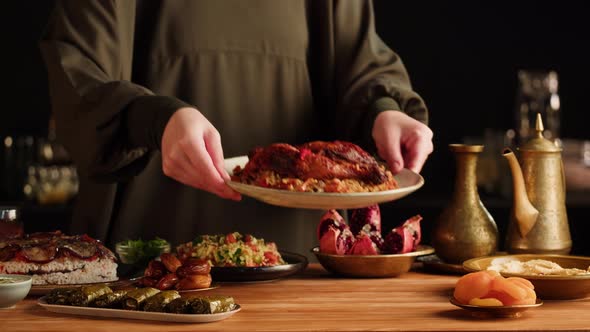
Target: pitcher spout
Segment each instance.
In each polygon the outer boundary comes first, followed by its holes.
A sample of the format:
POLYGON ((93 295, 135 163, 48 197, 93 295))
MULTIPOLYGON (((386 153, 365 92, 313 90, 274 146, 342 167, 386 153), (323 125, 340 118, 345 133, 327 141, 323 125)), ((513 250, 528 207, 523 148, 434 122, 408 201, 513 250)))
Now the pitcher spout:
POLYGON ((508 161, 511 170, 513 182, 513 192, 514 202, 513 211, 520 235, 521 235, 524 239, 534 226, 537 220, 539 213, 537 209, 532 204, 528 198, 521 168, 515 155, 512 150, 507 148, 503 150, 503 155, 508 161))

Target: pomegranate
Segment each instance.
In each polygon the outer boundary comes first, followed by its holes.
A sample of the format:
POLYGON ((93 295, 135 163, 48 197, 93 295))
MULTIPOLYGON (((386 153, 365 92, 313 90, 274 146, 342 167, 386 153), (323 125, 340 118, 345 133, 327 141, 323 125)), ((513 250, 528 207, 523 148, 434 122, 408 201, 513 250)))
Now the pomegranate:
POLYGON ((356 235, 362 230, 365 225, 370 225, 370 231, 381 233, 381 217, 379 205, 375 204, 364 208, 357 209, 353 209, 350 216, 350 227, 352 232, 356 235))
POLYGON ((347 226, 342 231, 338 229, 331 225, 329 225, 328 230, 324 233, 320 239, 320 252, 331 254, 339 255, 343 255, 349 251, 354 242, 354 238, 347 226))
POLYGON ((415 250, 421 240, 421 233, 420 222, 423 218, 419 215, 417 215, 407 220, 401 225, 391 230, 385 237, 382 249, 384 253, 392 254, 405 253, 410 252, 415 250))
POLYGON ((421 242, 421 228, 420 223, 423 218, 419 215, 417 215, 410 218, 404 222, 403 227, 408 228, 410 231, 412 235, 413 241, 413 249, 411 250, 415 250, 420 242, 421 242))
POLYGON ((325 232, 328 230, 329 226, 335 227, 337 229, 341 231, 348 227, 343 217, 335 210, 331 209, 324 214, 321 218, 317 228, 317 235, 318 239, 321 239, 325 232))
POLYGON ((380 253, 379 249, 375 243, 371 239, 370 235, 366 233, 361 232, 356 238, 352 246, 346 254, 355 255, 377 255, 380 253))

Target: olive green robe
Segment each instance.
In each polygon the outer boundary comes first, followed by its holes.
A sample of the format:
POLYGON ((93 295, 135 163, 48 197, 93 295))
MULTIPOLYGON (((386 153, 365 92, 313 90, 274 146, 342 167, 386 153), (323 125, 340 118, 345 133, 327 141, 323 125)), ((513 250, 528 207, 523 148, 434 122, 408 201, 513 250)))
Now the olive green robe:
POLYGON ((371 1, 237 0, 178 0, 156 1, 139 0, 87 1, 57 1, 41 46, 48 70, 52 103, 58 137, 66 146, 77 164, 81 182, 70 233, 87 233, 111 244, 122 239, 163 237, 176 244, 190 240, 198 234, 239 231, 277 242, 280 249, 306 253, 317 243, 315 228, 323 211, 294 209, 271 206, 246 197, 240 202, 225 200, 209 193, 191 188, 163 175, 159 147, 165 125, 175 110, 184 106, 194 106, 205 115, 221 134, 225 157, 245 155, 254 147, 279 142, 295 144, 315 139, 342 139, 355 141, 370 150, 370 129, 376 113, 388 109, 401 110, 423 122, 428 121, 425 104, 412 89, 405 69, 399 57, 384 44, 375 33, 373 10, 371 1))

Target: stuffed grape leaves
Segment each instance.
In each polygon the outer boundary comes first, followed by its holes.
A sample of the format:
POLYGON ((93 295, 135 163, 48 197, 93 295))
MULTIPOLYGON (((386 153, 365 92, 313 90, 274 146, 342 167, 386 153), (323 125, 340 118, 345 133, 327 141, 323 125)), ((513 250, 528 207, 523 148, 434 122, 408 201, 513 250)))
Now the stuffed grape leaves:
POLYGON ((144 311, 161 312, 166 312, 166 306, 175 299, 180 298, 180 294, 176 291, 172 290, 168 290, 166 291, 162 291, 151 297, 146 300, 143 309, 144 311))
POLYGON ((235 303, 233 297, 229 296, 217 296, 210 296, 194 298, 191 300, 190 305, 191 309, 190 312, 196 314, 212 314, 231 311, 235 308, 235 303))
POLYGON ((70 304, 76 306, 87 306, 91 304, 95 300, 99 297, 103 295, 108 293, 112 293, 112 289, 104 284, 96 285, 84 286, 78 288, 70 295, 69 300, 70 304))
POLYGON ((119 290, 109 293, 105 294, 97 298, 93 304, 94 307, 103 308, 120 308, 122 302, 127 294, 131 290, 119 290))
POLYGON ((123 309, 132 310, 140 310, 147 299, 155 295, 161 291, 157 289, 150 287, 144 287, 146 288, 141 288, 130 291, 127 293, 122 303, 123 309))

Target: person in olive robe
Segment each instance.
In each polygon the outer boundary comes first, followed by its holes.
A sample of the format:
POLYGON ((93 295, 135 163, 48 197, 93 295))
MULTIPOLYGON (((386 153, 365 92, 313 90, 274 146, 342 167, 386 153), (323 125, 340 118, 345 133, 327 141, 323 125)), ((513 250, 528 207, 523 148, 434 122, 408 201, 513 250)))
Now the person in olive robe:
POLYGON ((375 31, 373 2, 357 0, 279 1, 272 0, 100 1, 58 0, 40 45, 48 71, 52 104, 58 138, 67 148, 76 163, 81 178, 70 233, 86 233, 112 244, 123 239, 162 237, 176 243, 188 242, 197 235, 237 231, 277 242, 280 249, 307 253, 316 243, 315 228, 323 211, 284 208, 265 204, 240 195, 227 186, 228 175, 223 166, 224 158, 247 154, 252 148, 279 142, 298 144, 313 140, 348 140, 380 155, 395 173, 405 167, 419 172, 432 149, 432 132, 427 126, 427 110, 423 101, 412 88, 401 59, 381 41, 375 31))

